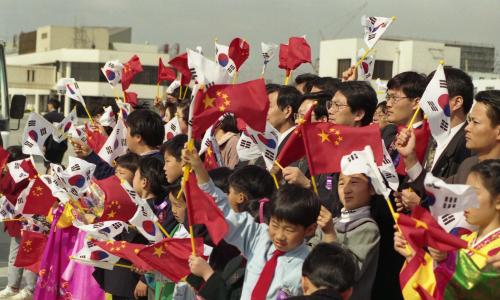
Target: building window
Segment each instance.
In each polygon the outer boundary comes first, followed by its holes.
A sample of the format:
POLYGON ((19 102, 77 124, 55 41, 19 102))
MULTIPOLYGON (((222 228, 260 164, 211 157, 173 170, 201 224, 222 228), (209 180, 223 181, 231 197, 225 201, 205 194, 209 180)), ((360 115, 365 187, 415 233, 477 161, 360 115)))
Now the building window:
POLYGON ((375 60, 375 62, 373 74, 372 78, 376 79, 380 78, 382 80, 390 80, 392 77, 393 61, 375 60))
POLYGON ((41 39, 46 39, 48 37, 48 33, 45 32, 41 34, 41 39))
POLYGON ((342 78, 342 73, 351 67, 351 59, 338 59, 337 70, 337 78, 342 78))
POLYGON ((74 80, 81 81, 98 82, 100 78, 100 74, 101 72, 99 63, 88 63, 72 62, 71 65, 71 76, 76 79, 74 80))

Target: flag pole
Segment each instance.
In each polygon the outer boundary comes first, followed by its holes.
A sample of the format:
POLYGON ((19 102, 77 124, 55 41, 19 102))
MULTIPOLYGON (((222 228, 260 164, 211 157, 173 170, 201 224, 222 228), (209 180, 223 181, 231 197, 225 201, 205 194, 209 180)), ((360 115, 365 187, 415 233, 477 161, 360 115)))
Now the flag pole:
POLYGON ((160 83, 158 80, 157 85, 157 97, 159 100, 160 96, 160 83))
POLYGON ((171 237, 168 233, 160 223, 161 222, 157 221, 156 224, 162 232, 167 238, 171 238, 171 237))
POLYGON ((277 190, 279 190, 279 185, 276 175, 273 173, 271 173, 271 175, 275 184, 277 190))
POLYGON ((183 97, 181 98, 184 99, 185 99, 188 89, 188 86, 186 86, 183 97))
POLYGON ((369 48, 357 62, 356 61, 355 68, 358 68, 360 64, 361 64, 363 60, 365 60, 368 55, 373 49, 374 48, 369 48))
POLYGON ((85 103, 83 103, 83 106, 86 113, 89 119, 91 124, 94 125, 94 122, 92 116, 91 117, 90 113, 87 108, 85 103))
POLYGON ((290 78, 293 72, 293 70, 290 70, 289 74, 286 76, 284 85, 288 85, 289 81, 290 78))
MULTIPOLYGON (((385 199, 389 209, 392 217, 399 232, 402 232, 399 225, 397 221, 398 215, 398 213, 396 213, 392 204, 389 198, 386 195, 385 199)), ((406 252, 410 255, 411 254, 411 250, 409 246, 406 243, 405 248, 406 252)))
POLYGON ((313 189, 314 193, 318 196, 319 195, 316 182, 315 177, 316 176, 311 176, 311 182, 313 189))
POLYGON ((275 159, 274 164, 276 164, 281 170, 282 172, 284 169, 284 167, 276 160, 275 159))
POLYGON ((238 71, 235 71, 235 73, 233 77, 233 81, 232 84, 236 84, 238 77, 238 71))

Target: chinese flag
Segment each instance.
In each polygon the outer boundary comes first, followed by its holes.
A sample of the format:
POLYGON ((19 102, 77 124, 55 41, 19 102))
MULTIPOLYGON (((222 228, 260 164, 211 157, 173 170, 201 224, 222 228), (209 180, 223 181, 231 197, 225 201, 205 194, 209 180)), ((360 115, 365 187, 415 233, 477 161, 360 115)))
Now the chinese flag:
POLYGON ((122 75, 121 80, 122 88, 124 91, 128 89, 134 77, 139 73, 143 71, 143 70, 139 57, 135 54, 128 62, 123 65, 122 75))
POLYGON ((33 272, 38 274, 39 269, 41 260, 47 241, 47 237, 43 234, 38 232, 28 231, 22 231, 20 244, 17 256, 15 261, 14 266, 27 269, 33 272))
POLYGON ((177 71, 181 73, 181 83, 182 85, 186 85, 190 83, 192 75, 190 70, 188 66, 188 63, 187 52, 184 53, 174 58, 169 61, 169 65, 170 65, 176 69, 177 71))
MULTIPOLYGON (((422 163, 424 159, 428 144, 431 134, 429 124, 425 119, 419 128, 414 128, 414 132, 416 140, 416 148, 415 150, 418 160, 422 163)), ((398 163, 394 162, 396 165, 396 171, 398 175, 406 176, 406 171, 403 159, 401 159, 399 153, 397 157, 398 163)), ((398 132, 407 127, 405 126, 398 126, 398 132)))
POLYGON ((290 136, 286 141, 281 150, 278 154, 276 161, 283 167, 287 167, 292 163, 300 159, 306 155, 304 143, 302 136, 301 128, 303 124, 311 122, 312 114, 317 103, 315 101, 305 114, 303 120, 299 120, 299 124, 292 132, 290 136))
POLYGON ((235 64, 237 72, 238 71, 243 63, 249 58, 249 51, 250 47, 248 43, 243 39, 239 38, 234 38, 231 42, 229 46, 228 55, 233 61, 235 64))
POLYGON ((131 243, 124 241, 116 241, 112 240, 106 242, 93 239, 92 241, 98 246, 107 252, 108 252, 121 258, 128 260, 136 267, 146 271, 153 271, 153 268, 146 263, 143 259, 138 256, 138 253, 147 246, 141 244, 131 243))
POLYGON ((287 65, 288 69, 294 70, 303 63, 311 63, 311 50, 310 46, 307 42, 304 37, 291 37, 288 44, 287 59, 287 65))
POLYGON ((121 185, 120 179, 114 175, 102 180, 95 180, 96 183, 101 189, 105 195, 104 204, 104 208, 102 216, 97 221, 102 222, 112 220, 119 220, 127 223, 134 215, 137 209, 137 207, 128 193, 121 185))
POLYGON ((285 69, 287 71, 286 72, 287 77, 290 73, 290 69, 288 66, 288 56, 289 46, 286 44, 280 44, 279 51, 279 66, 277 66, 281 69, 285 69))
POLYGON ((166 67, 163 63, 161 58, 159 58, 158 72, 157 79, 157 84, 158 84, 162 81, 173 81, 175 80, 177 76, 175 70, 171 69, 173 68, 166 67))
POLYGON ((341 172, 340 163, 342 157, 349 154, 353 151, 358 151, 363 150, 366 145, 371 146, 377 165, 381 165, 383 160, 383 151, 380 130, 376 124, 362 127, 354 127, 338 125, 326 122, 306 123, 302 126, 302 132, 311 175, 331 173, 337 173, 341 172))
POLYGON ((28 185, 30 180, 26 179, 23 180, 18 183, 15 182, 11 175, 9 171, 7 171, 2 177, 1 175, 0 184, 0 191, 5 195, 7 199, 11 204, 16 205, 16 202, 19 195, 28 185))
POLYGON ((38 177, 36 177, 32 186, 26 198, 26 202, 22 211, 22 214, 33 215, 31 214, 40 215, 47 215, 54 202, 58 202, 57 198, 53 197, 50 188, 38 177))
POLYGON ((9 152, 7 152, 4 148, 0 146, 0 171, 4 169, 4 168, 7 163, 9 156, 9 152))
POLYGON ((248 125, 255 130, 263 132, 265 130, 266 118, 269 107, 269 102, 265 87, 265 83, 263 79, 259 79, 239 84, 228 84, 214 85, 205 90, 197 92, 192 122, 193 134, 195 138, 201 138, 206 130, 224 114, 229 112, 234 113, 236 117, 242 118, 248 125))
POLYGON ((132 107, 136 107, 138 103, 137 94, 138 93, 132 92, 126 92, 126 91, 124 92, 125 98, 125 102, 130 104, 132 107))
POLYGON ((98 131, 97 130, 95 131, 90 128, 86 123, 85 126, 85 133, 87 137, 87 143, 90 148, 96 153, 100 153, 99 152, 107 140, 107 138, 98 131))
POLYGON ((434 294, 436 287, 436 278, 434 272, 434 266, 433 261, 429 254, 424 251, 418 253, 409 261, 404 263, 399 276, 402 293, 404 299, 435 299, 430 295, 434 294))
POLYGON ((215 154, 212 147, 212 143, 210 143, 205 153, 204 164, 206 170, 209 171, 215 169, 219 167, 215 154))
POLYGON ((195 175, 191 173, 186 184, 185 190, 186 202, 188 219, 190 225, 198 224, 202 224, 206 226, 212 240, 217 245, 222 240, 227 233, 229 229, 222 211, 217 207, 213 198, 201 190, 198 186, 195 175))
POLYGON ((25 159, 20 165, 20 166, 28 175, 29 179, 33 179, 37 178, 38 172, 33 164, 32 160, 30 159, 25 159))
MULTIPOLYGON (((188 264, 188 260, 192 252, 191 240, 188 238, 177 239, 167 238, 155 244, 143 248, 137 255, 153 268, 169 279, 175 282, 179 282, 183 278, 190 274, 190 269, 188 264)), ((196 256, 203 256, 203 242, 202 238, 194 238, 196 256)))

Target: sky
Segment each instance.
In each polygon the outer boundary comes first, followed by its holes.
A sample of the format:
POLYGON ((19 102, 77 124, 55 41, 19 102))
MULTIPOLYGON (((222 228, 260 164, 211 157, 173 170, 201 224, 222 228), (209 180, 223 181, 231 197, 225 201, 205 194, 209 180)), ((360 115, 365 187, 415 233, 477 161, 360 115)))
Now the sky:
MULTIPOLYGON (((240 79, 250 79, 258 76, 261 66, 260 41, 278 43, 286 42, 290 36, 306 36, 312 48, 313 60, 318 57, 320 39, 363 37, 363 32, 360 23, 360 16, 396 16, 397 20, 387 31, 386 35, 419 39, 426 39, 480 43, 494 46, 500 49, 500 17, 500 1, 496 0, 361 0, 159 0, 0 0, 0 39, 8 39, 22 31, 31 31, 43 25, 86 26, 123 26, 132 27, 132 43, 166 44, 180 43, 181 50, 201 45, 206 56, 213 58, 214 49, 213 42, 216 37, 220 43, 227 44, 236 36, 244 38, 250 43, 250 60, 241 68, 240 79)), ((274 60, 268 71, 270 77, 283 76, 274 60)), ((308 64, 297 71, 301 73, 313 70, 308 64)))

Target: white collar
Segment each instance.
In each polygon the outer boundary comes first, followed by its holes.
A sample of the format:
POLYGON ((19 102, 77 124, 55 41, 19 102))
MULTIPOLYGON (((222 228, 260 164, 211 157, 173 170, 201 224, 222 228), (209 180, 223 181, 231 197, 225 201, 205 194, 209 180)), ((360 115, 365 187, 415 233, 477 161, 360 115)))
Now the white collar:
POLYGON ((278 140, 278 145, 280 145, 285 138, 296 128, 296 126, 292 126, 292 127, 288 129, 282 133, 281 132, 278 140))

